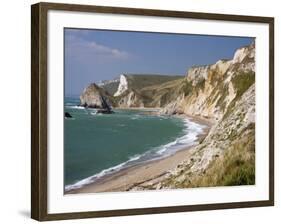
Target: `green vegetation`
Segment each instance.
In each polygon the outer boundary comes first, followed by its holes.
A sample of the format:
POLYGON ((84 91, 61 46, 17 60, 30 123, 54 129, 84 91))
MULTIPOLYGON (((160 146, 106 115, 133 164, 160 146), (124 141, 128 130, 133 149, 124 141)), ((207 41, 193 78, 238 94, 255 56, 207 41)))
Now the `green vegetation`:
POLYGON ((163 83, 175 80, 181 79, 184 77, 182 76, 163 75, 147 74, 129 74, 127 75, 126 75, 129 86, 134 89, 139 90, 145 87, 156 85, 159 85, 163 83))
POLYGON ((223 175, 217 178, 217 179, 221 181, 222 185, 228 186, 241 185, 250 185, 255 184, 255 147, 254 130, 245 138, 244 136, 242 139, 238 138, 231 149, 225 153, 224 158, 217 164, 212 165, 214 169, 218 168, 223 169, 223 175))
POLYGON ((143 97, 145 106, 148 107, 158 106, 162 107, 171 102, 175 101, 178 97, 183 96, 187 96, 191 94, 193 92, 194 88, 191 83, 185 78, 181 77, 180 79, 177 79, 159 84, 154 85, 145 87, 141 89, 140 88, 139 94, 143 97))
POLYGON ((112 83, 103 84, 105 85, 101 86, 107 93, 113 96, 116 91, 117 91, 119 84, 119 82, 110 82, 112 83))
POLYGON ((242 96, 245 91, 255 82, 255 73, 253 72, 248 72, 246 73, 240 73, 233 77, 231 81, 232 81, 233 84, 235 89, 236 89, 236 97, 238 97, 242 96))
POLYGON ((255 81, 255 73, 253 72, 248 72, 246 73, 240 73, 233 77, 231 81, 232 81, 233 84, 236 91, 236 95, 229 105, 223 117, 223 119, 227 118, 230 115, 234 108, 237 101, 249 88, 255 81))
POLYGON ((224 184, 222 184, 226 186, 245 185, 251 185, 255 184, 255 168, 253 165, 245 163, 245 161, 237 160, 235 161, 234 162, 235 168, 233 169, 231 173, 227 174, 224 178, 224 184), (238 167, 239 165, 239 169, 238 167))

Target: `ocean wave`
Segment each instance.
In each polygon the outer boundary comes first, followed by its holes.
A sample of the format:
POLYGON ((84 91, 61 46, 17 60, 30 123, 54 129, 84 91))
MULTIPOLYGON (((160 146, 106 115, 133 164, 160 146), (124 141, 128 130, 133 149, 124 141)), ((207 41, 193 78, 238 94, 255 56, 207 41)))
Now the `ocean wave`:
POLYGON ((75 120, 75 118, 71 117, 65 117, 66 120, 75 120))
POLYGON ((81 109, 82 110, 83 109, 84 111, 85 107, 81 106, 76 106, 78 105, 73 106, 72 104, 72 106, 68 105, 66 105, 67 108, 74 109, 81 109))
POLYGON ((130 162, 138 160, 138 159, 142 156, 138 154, 136 155, 135 155, 129 158, 129 160, 130 162))
MULTIPOLYGON (((92 111, 94 112, 90 112, 91 115, 99 115, 97 111, 92 111)), ((100 112, 100 114, 101 114, 101 113, 100 112)))
POLYGON ((188 119, 184 119, 184 125, 185 127, 184 132, 185 134, 183 136, 179 137, 175 140, 174 141, 161 146, 157 147, 158 149, 156 152, 157 154, 162 155, 168 156, 172 154, 173 154, 179 150, 184 146, 184 147, 191 146, 197 143, 196 140, 198 139, 198 135, 202 134, 205 127, 205 126, 191 121, 188 119))
POLYGON ((131 120, 138 120, 143 118, 145 116, 142 116, 138 114, 137 114, 133 116, 132 115, 131 120))
POLYGON ((68 191, 80 188, 86 185, 94 182, 98 179, 107 175, 109 175, 119 171, 122 169, 129 167, 133 165, 140 164, 144 162, 147 162, 164 158, 173 154, 187 146, 191 146, 196 144, 198 139, 198 135, 202 134, 205 127, 204 125, 193 122, 188 119, 184 119, 184 135, 180 137, 173 141, 161 146, 152 148, 152 149, 140 155, 139 154, 129 157, 127 161, 112 167, 105 169, 98 173, 94 175, 79 181, 71 185, 65 186, 65 190, 68 191))

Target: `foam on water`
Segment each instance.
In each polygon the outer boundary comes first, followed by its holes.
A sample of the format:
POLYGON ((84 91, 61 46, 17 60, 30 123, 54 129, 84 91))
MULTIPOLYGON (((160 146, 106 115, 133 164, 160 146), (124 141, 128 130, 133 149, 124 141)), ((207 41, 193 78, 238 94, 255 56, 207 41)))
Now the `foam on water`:
POLYGON ((72 109, 79 109, 84 110, 85 108, 86 107, 74 105, 69 106, 71 105, 67 105, 66 107, 72 109))
POLYGON ((168 156, 172 154, 173 154, 184 147, 189 146, 191 146, 197 143, 196 140, 198 139, 198 135, 202 134, 203 130, 205 127, 205 126, 191 121, 188 119, 184 119, 185 131, 184 129, 185 135, 178 138, 174 141, 162 146, 160 146, 156 153, 160 155, 162 155, 167 154, 164 156, 168 156))

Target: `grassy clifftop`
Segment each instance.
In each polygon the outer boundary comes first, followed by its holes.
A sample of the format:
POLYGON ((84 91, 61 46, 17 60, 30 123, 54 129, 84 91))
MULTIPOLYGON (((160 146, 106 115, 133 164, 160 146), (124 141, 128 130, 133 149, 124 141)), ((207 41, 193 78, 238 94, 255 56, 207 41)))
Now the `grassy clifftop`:
POLYGON ((149 86, 160 85, 166 82, 172 81, 174 80, 181 79, 185 76, 164 75, 148 74, 126 74, 127 79, 129 87, 129 88, 137 90, 141 90, 141 89, 149 86))

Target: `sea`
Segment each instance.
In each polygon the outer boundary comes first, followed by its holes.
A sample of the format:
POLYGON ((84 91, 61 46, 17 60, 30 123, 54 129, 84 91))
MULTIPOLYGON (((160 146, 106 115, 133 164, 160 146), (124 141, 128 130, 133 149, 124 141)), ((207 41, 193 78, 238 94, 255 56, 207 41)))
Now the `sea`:
POLYGON ((114 109, 114 114, 97 114, 95 109, 88 109, 78 106, 80 102, 78 97, 65 97, 65 111, 71 114, 72 118, 65 118, 64 123, 64 183, 65 191, 80 188, 97 180, 102 177, 132 166, 167 157, 186 147, 197 143, 197 137, 203 132, 204 126, 188 119, 174 116, 161 116, 156 114, 154 109, 128 109, 114 109))

